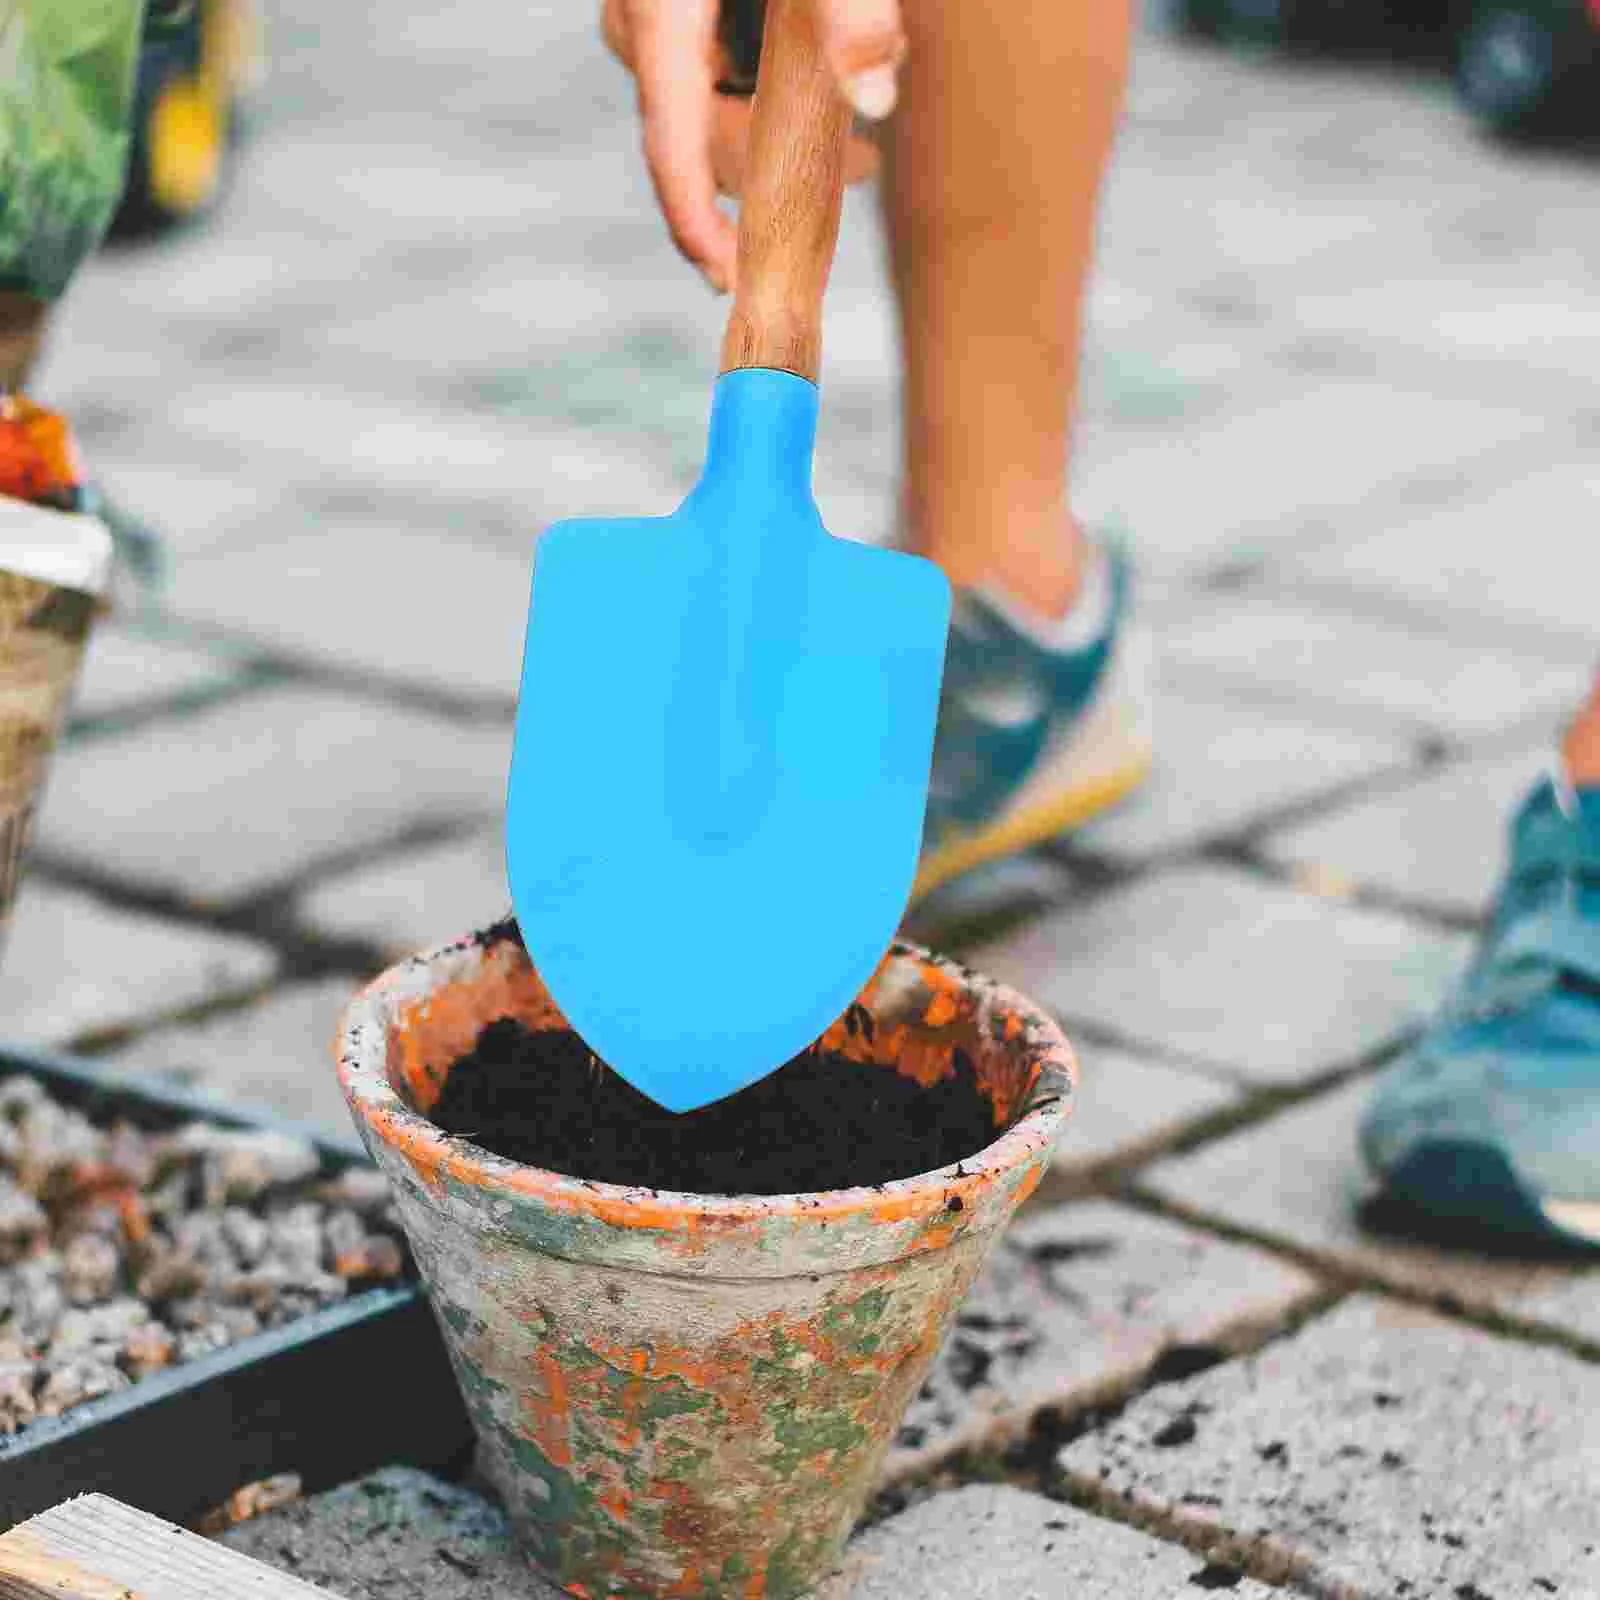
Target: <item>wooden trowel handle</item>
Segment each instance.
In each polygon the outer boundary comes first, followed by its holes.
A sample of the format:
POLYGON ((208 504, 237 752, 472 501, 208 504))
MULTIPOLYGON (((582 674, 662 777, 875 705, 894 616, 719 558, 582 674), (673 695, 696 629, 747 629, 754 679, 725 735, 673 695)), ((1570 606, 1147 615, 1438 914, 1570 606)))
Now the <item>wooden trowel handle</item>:
POLYGON ((814 0, 769 0, 740 205, 736 294, 722 349, 721 371, 758 367, 790 371, 815 383, 820 365, 821 307, 839 230, 845 155, 852 114, 822 56, 815 28, 814 0))

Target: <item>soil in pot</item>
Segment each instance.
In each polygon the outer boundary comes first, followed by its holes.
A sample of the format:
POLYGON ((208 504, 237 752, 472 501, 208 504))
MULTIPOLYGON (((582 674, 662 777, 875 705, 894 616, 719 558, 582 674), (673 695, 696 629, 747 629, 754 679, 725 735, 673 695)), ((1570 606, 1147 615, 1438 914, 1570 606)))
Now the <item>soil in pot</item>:
POLYGON ((454 1063, 429 1117, 446 1131, 515 1161, 590 1180, 700 1194, 782 1194, 886 1183, 957 1163, 985 1147, 996 1135, 991 1101, 980 1088, 971 1063, 957 1051, 953 1072, 928 1089, 887 1068, 862 1064, 828 1051, 808 1049, 764 1079, 717 1103, 680 1115, 663 1110, 603 1064, 571 1030, 533 1030, 507 1017, 484 1027, 473 1049, 454 1063))

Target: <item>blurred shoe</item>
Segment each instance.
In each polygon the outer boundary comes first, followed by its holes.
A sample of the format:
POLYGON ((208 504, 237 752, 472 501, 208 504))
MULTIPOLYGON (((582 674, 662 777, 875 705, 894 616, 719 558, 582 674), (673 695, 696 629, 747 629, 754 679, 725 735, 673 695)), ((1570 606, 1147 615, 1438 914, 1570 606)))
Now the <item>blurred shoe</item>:
POLYGON ((1089 820, 1121 800, 1147 776, 1152 762, 1148 650, 1129 633, 1131 566, 1119 548, 1097 546, 1080 598, 1064 622, 1043 628, 1012 613, 999 601, 966 591, 957 597, 951 624, 920 867, 912 902, 979 866, 1026 850, 1089 820))
POLYGON ((1560 779, 1543 781, 1528 795, 1512 825, 1509 862, 1488 928, 1470 968, 1420 1042, 1382 1076, 1360 1130, 1368 1204, 1385 1225, 1455 1237, 1464 1243, 1551 1243, 1600 1247, 1600 789, 1574 790, 1560 779))

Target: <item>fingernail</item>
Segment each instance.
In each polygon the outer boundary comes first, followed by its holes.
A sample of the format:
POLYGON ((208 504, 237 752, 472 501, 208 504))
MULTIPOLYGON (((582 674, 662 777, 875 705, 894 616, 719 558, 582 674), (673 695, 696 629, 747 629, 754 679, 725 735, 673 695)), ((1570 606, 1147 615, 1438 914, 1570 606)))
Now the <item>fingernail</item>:
POLYGON ((878 121, 888 116, 895 106, 897 97, 897 72, 894 65, 884 64, 867 70, 845 80, 843 86, 846 97, 859 115, 871 121, 878 121))

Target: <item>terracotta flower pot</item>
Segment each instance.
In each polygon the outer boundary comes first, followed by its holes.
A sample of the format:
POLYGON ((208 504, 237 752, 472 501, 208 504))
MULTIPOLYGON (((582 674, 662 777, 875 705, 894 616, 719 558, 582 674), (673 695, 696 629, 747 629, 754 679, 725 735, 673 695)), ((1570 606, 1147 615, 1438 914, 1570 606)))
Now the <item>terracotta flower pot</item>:
POLYGON ((1015 993, 911 947, 897 947, 824 1043, 869 1071, 894 1071, 930 1086, 962 1051, 994 1105, 995 1140, 955 1166, 879 1186, 780 1196, 693 1195, 582 1181, 498 1158, 427 1121, 448 1071, 490 1021, 512 1015, 534 1029, 565 1026, 517 942, 472 939, 413 959, 376 980, 346 1011, 339 1042, 338 1073, 364 1140, 391 1182, 492 1472, 532 1561, 572 1595, 782 1599, 803 1594, 832 1566, 871 1489, 893 1433, 998 1231, 1040 1179, 1069 1106, 1077 1069, 1054 1022, 1015 993))

